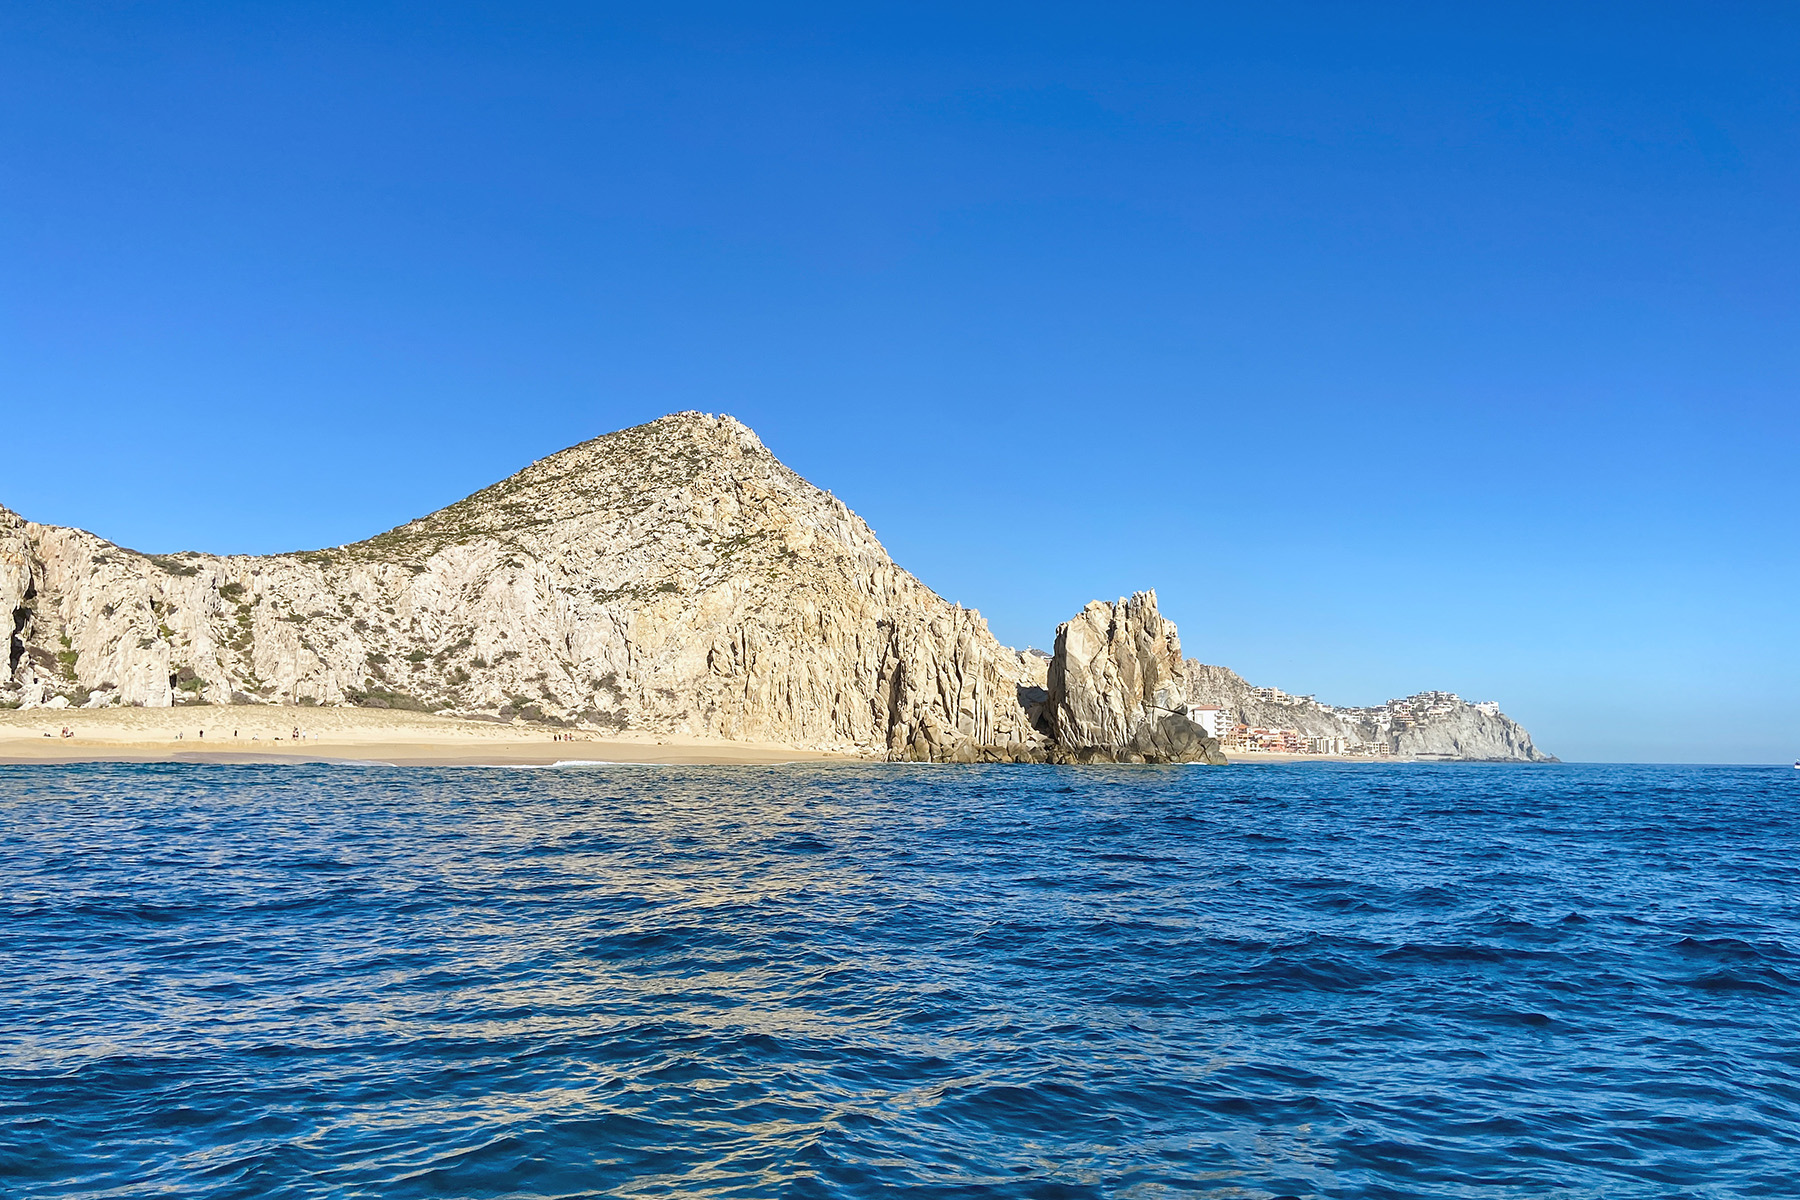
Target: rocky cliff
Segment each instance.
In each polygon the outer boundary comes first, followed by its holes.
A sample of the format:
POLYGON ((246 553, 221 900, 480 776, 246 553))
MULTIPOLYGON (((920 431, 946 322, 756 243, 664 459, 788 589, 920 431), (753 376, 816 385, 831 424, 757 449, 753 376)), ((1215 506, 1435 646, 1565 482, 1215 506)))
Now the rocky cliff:
POLYGON ((1473 703, 1447 692, 1424 692, 1371 707, 1345 707, 1322 704, 1311 696, 1292 695, 1277 688, 1253 686, 1230 669, 1189 660, 1186 665, 1187 696, 1191 705, 1215 705, 1224 711, 1226 723, 1273 729, 1294 729, 1307 736, 1342 738, 1352 753, 1379 746, 1395 756, 1542 762, 1557 761, 1536 748, 1528 732, 1490 703, 1473 703))
MULTIPOLYGON (((941 761, 1218 761, 1217 746, 1183 715, 1186 703, 1223 702, 1255 724, 1274 703, 1229 672, 1182 661, 1175 627, 1157 614, 1153 592, 1089 607, 1059 630, 1054 659, 999 646, 978 613, 947 602, 893 562, 861 518, 778 462, 749 429, 730 418, 685 412, 563 450, 451 506, 356 544, 274 556, 144 555, 80 530, 36 524, 0 508, 0 617, 10 616, 0 706, 266 704, 394 707, 486 718, 767 741, 892 758, 941 761)), ((1529 735, 1495 714, 1414 717, 1379 709, 1293 711, 1322 729, 1390 739, 1401 752, 1532 758, 1529 735)))
POLYGON ((1187 717, 1187 680, 1176 626, 1160 615, 1153 590, 1111 603, 1096 600, 1057 630, 1054 653, 1048 666, 1046 716, 1055 760, 1076 762, 1225 762, 1217 743, 1187 717))
POLYGON ((747 428, 730 418, 685 412, 567 449, 447 508, 355 545, 266 557, 138 554, 79 530, 34 524, 0 509, 0 603, 14 624, 2 703, 165 706, 176 703, 360 704, 782 742, 800 746, 926 758, 1044 747, 1019 694, 1044 685, 1044 660, 1000 647, 977 612, 948 603, 892 562, 862 519, 779 463, 747 428))

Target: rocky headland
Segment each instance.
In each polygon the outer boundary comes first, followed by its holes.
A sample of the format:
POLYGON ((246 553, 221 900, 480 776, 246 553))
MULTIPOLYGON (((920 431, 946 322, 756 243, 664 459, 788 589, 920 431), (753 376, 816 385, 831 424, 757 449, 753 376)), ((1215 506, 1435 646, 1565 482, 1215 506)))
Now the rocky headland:
POLYGON ((840 501, 780 464, 749 429, 731 418, 684 412, 563 450, 449 507, 356 544, 274 556, 142 555, 78 529, 36 524, 0 508, 0 614, 11 614, 0 707, 363 706, 605 732, 729 739, 893 759, 941 761, 1223 761, 1217 741, 1188 716, 1190 705, 1218 704, 1246 719, 1269 712, 1405 743, 1411 752, 1482 758, 1540 758, 1521 728, 1483 708, 1453 715, 1282 705, 1227 671, 1183 659, 1175 626, 1157 613, 1154 592, 1091 605, 1058 629, 1053 656, 1000 646, 978 612, 948 603, 891 560, 867 525, 840 501))
POLYGON ((1376 751, 1396 757, 1488 761, 1555 762, 1554 758, 1536 748, 1528 732, 1491 703, 1466 701, 1452 693, 1429 691, 1370 707, 1348 707, 1323 704, 1310 695, 1293 695, 1274 687, 1255 687, 1228 668, 1188 660, 1186 667, 1189 704, 1218 706, 1227 724, 1274 729, 1291 729, 1308 736, 1340 740, 1347 754, 1358 755, 1376 751))

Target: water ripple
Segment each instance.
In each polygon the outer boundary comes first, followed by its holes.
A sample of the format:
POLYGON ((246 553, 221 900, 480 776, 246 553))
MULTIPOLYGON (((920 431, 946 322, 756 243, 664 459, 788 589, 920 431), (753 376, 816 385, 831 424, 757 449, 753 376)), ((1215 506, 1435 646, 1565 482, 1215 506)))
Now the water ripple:
POLYGON ((1800 832, 1791 770, 1334 766, 1201 769, 972 767, 578 768, 533 771, 181 765, 0 769, 0 1192, 21 1197, 849 1197, 1533 1197, 1792 1196, 1800 1145, 1800 832))

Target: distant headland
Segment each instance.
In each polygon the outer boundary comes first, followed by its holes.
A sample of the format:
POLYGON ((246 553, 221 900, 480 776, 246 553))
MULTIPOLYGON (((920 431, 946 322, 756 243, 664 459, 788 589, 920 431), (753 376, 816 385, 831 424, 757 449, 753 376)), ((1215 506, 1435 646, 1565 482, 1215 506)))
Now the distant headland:
MULTIPOLYGON (((1054 653, 1001 647, 978 612, 947 602, 891 560, 869 527, 840 501, 790 471, 734 418, 687 412, 607 435, 550 456, 451 506, 353 545, 271 556, 143 555, 81 530, 33 523, 0 508, 0 611, 12 619, 0 708, 21 710, 0 725, 1 738, 39 710, 70 710, 132 728, 159 728, 179 710, 235 707, 276 723, 345 725, 313 709, 435 714, 401 721, 407 727, 510 729, 521 737, 667 745, 758 748, 746 761, 767 761, 768 748, 889 760, 972 762, 1219 762, 1240 755, 1550 761, 1498 707, 1432 691, 1374 708, 1336 708, 1248 683, 1229 670, 1183 658, 1175 625, 1158 613, 1154 591, 1091 604, 1056 630, 1054 653), (169 710, 169 718, 127 720, 121 709, 169 710)), ((203 723, 223 729, 231 719, 215 712, 203 723)))

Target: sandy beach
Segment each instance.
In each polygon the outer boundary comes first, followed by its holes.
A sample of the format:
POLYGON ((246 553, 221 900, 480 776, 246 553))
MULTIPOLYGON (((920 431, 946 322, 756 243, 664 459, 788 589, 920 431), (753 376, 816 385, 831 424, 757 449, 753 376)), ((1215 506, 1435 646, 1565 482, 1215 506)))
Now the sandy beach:
POLYGON ((401 765, 534 765, 576 761, 666 764, 766 764, 807 761, 858 761, 851 756, 801 750, 775 744, 632 734, 600 735, 533 725, 492 723, 392 710, 258 706, 164 708, 0 710, 0 764, 95 762, 221 761, 365 761, 401 765))
POLYGON ((1380 757, 1322 754, 1297 754, 1258 751, 1252 752, 1226 751, 1225 756, 1229 764, 1275 764, 1328 762, 1343 763, 1392 763, 1414 761, 1410 758, 1387 756, 1380 757))
MULTIPOLYGON (((528 724, 496 723, 395 710, 269 706, 192 706, 174 708, 40 709, 0 711, 0 764, 99 762, 149 762, 366 761, 400 765, 540 765, 576 761, 660 764, 763 764, 823 761, 862 761, 855 756, 797 749, 780 744, 630 733, 600 734, 528 724)), ((1408 761, 1337 756, 1233 752, 1226 756, 1232 764, 1408 761)))

